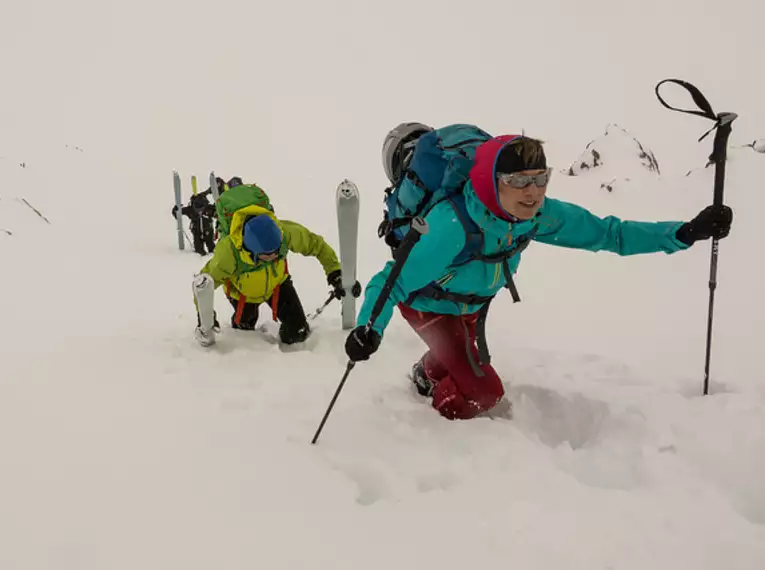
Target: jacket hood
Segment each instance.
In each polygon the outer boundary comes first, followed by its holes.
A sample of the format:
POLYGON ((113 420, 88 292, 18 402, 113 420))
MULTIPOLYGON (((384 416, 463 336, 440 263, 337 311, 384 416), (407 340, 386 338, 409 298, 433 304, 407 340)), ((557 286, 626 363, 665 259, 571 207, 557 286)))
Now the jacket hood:
POLYGON ((477 148, 473 167, 470 172, 470 179, 477 197, 489 210, 496 217, 509 222, 517 221, 500 205, 496 180, 496 166, 499 155, 503 148, 521 135, 502 135, 491 139, 477 148))
POLYGON ((282 229, 278 219, 268 210, 259 206, 253 205, 239 209, 233 213, 229 236, 233 244, 239 252, 241 258, 249 264, 254 265, 259 262, 243 247, 243 234, 245 222, 252 216, 266 215, 272 218, 280 229, 282 229))
POLYGON ((478 226, 488 235, 496 239, 502 240, 507 239, 509 235, 517 236, 525 234, 531 231, 538 220, 536 219, 511 222, 506 219, 498 217, 488 208, 478 196, 471 181, 465 187, 464 194, 468 213, 478 226))

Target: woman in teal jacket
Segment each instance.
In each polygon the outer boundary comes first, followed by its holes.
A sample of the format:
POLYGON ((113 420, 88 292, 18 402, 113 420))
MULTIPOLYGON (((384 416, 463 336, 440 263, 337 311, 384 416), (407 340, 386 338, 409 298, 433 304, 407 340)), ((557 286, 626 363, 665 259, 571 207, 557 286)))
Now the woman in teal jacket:
POLYGON ((732 211, 727 206, 706 208, 690 222, 647 222, 623 221, 615 217, 600 218, 579 206, 545 196, 550 175, 542 143, 529 137, 506 135, 491 139, 478 148, 469 181, 463 191, 464 206, 458 207, 447 201, 438 204, 426 215, 429 230, 413 248, 372 330, 367 333, 365 328, 374 305, 395 262, 391 261, 368 282, 357 325, 346 340, 346 352, 352 361, 366 360, 377 350, 395 305, 430 349, 413 367, 412 379, 421 395, 432 396, 432 405, 448 419, 468 419, 493 408, 504 396, 502 381, 489 363, 483 327, 490 300, 504 287, 510 290, 515 301, 519 300, 512 278, 520 262, 522 249, 531 241, 590 251, 608 251, 623 256, 661 252, 671 254, 688 248, 697 240, 727 237, 732 220, 732 211), (482 255, 468 261, 458 260, 468 239, 463 215, 482 230, 482 255))

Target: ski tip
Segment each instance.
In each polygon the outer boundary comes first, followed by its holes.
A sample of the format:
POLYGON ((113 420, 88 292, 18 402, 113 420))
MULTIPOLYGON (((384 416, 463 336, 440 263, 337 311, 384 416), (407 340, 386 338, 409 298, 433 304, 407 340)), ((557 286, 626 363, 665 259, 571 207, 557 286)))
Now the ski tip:
POLYGON ((358 197, 358 188, 356 184, 348 179, 344 179, 337 187, 337 191, 338 197, 349 198, 358 197))

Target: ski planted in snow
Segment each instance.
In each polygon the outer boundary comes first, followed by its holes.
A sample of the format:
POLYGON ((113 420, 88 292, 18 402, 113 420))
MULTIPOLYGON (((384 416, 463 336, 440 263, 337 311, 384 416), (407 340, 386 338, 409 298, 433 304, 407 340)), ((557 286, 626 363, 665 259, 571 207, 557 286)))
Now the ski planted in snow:
POLYGON ((177 209, 176 212, 177 225, 178 243, 179 250, 184 250, 184 236, 181 193, 181 181, 178 172, 173 171, 174 186, 175 204, 177 209))
POLYGON ((217 202, 219 196, 215 172, 211 171, 209 179, 210 179, 210 187, 214 202, 217 202))
POLYGON ((352 292, 353 287, 357 279, 357 252, 359 209, 359 192, 356 184, 346 178, 337 186, 336 201, 342 283, 345 294, 341 300, 342 329, 349 329, 355 327, 356 313, 356 304, 352 292))

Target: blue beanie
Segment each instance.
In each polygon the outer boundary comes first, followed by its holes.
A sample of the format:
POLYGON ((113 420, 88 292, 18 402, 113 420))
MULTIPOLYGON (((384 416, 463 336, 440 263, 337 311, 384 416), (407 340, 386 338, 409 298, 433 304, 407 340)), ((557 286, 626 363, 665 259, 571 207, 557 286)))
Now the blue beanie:
POLYGON ((274 252, 280 248, 282 239, 282 234, 279 228, 272 218, 269 215, 263 214, 251 218, 244 224, 243 233, 243 246, 253 255, 264 254, 274 252))

